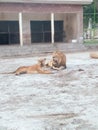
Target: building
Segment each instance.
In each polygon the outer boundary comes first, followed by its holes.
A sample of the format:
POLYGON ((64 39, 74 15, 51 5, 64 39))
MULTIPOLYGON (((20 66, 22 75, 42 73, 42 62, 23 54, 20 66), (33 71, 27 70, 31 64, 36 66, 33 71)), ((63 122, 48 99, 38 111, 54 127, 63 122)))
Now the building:
POLYGON ((15 0, 0 0, 0 45, 17 44, 24 45, 31 44, 36 43, 34 44, 41 43, 54 43, 61 42, 65 43, 76 42, 80 42, 82 38, 83 34, 83 9, 82 5, 86 4, 90 4, 93 0, 15 0))

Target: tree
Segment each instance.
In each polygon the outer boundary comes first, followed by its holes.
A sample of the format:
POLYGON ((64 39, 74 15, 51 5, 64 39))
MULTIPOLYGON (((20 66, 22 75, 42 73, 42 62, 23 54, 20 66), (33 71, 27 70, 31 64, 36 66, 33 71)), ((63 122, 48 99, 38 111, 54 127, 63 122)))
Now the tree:
POLYGON ((88 5, 84 5, 83 8, 83 14, 84 18, 83 16, 84 20, 84 27, 87 27, 89 18, 93 19, 92 20, 93 26, 94 27, 97 22, 98 24, 98 12, 97 14, 98 10, 98 7, 97 9, 98 5, 98 1, 95 0, 91 3, 93 4, 88 5))

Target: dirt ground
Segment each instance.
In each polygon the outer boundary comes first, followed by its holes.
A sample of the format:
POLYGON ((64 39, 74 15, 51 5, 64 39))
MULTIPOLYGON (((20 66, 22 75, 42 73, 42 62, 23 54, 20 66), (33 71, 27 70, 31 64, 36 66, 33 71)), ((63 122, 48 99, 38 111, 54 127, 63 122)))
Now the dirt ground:
MULTIPOLYGON (((66 54, 67 58, 67 69, 59 71, 55 71, 55 73, 50 75, 34 74, 28 74, 17 76, 10 74, 0 74, 0 130, 98 130, 98 59, 91 59, 89 56, 89 52, 82 53, 70 53, 66 54)), ((27 57, 10 58, 0 59, 0 73, 14 71, 18 67, 22 65, 30 65, 37 62, 40 57, 27 57)), ((42 56, 41 57, 46 57, 47 59, 51 58, 51 54, 47 54, 42 56)))

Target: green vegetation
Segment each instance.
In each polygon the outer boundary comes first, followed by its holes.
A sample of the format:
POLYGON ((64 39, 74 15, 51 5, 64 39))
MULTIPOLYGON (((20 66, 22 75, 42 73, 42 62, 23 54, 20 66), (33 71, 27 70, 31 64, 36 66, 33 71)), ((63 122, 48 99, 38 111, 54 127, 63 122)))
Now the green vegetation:
POLYGON ((85 41, 84 39, 84 44, 90 45, 91 44, 98 44, 98 39, 86 39, 85 41))
POLYGON ((84 28, 87 28, 89 18, 93 19, 92 20, 93 28, 95 27, 96 23, 98 23, 98 1, 97 0, 93 0, 95 1, 91 3, 93 4, 88 5, 84 5, 83 8, 83 16, 84 20, 83 18, 84 22, 84 28))
POLYGON ((83 19, 84 33, 84 44, 90 45, 91 44, 98 44, 98 0, 93 0, 92 4, 88 5, 84 5, 83 8, 83 19), (90 31, 89 29, 88 31, 88 23, 91 18, 92 27, 90 31), (90 35, 89 38, 87 37, 88 33, 89 30, 90 35))

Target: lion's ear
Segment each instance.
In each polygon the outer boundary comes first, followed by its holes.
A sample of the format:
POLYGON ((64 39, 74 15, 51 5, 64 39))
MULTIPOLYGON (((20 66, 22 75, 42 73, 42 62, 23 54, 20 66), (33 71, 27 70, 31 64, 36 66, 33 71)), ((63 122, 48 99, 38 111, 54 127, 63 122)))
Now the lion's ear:
POLYGON ((46 61, 46 58, 43 58, 45 59, 41 59, 44 61, 46 61))
POLYGON ((41 63, 45 61, 47 59, 45 58, 41 59, 40 60, 39 58, 38 63, 41 63))
POLYGON ((39 58, 38 63, 42 63, 42 60, 40 59, 39 58))

